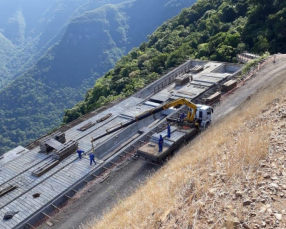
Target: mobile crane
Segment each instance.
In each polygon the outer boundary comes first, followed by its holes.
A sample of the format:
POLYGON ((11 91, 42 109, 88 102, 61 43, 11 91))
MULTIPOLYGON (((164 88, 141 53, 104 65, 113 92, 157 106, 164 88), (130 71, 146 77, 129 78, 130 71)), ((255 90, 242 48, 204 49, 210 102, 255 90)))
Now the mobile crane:
POLYGON ((175 100, 162 105, 153 109, 147 111, 137 116, 133 120, 123 123, 116 127, 110 127, 112 128, 106 130, 106 133, 105 133, 94 138, 92 138, 91 142, 93 142, 99 139, 117 131, 126 127, 147 117, 168 109, 173 107, 177 108, 183 105, 185 105, 189 107, 189 108, 186 119, 182 120, 168 118, 167 121, 179 123, 177 124, 192 124, 196 126, 198 126, 199 123, 199 128, 205 129, 211 122, 211 113, 213 113, 213 108, 209 106, 205 105, 197 105, 191 102, 184 98, 180 98, 180 99, 175 100))
POLYGON ((182 119, 167 118, 167 122, 172 122, 179 126, 187 126, 192 131, 188 131, 186 137, 190 137, 198 133, 200 129, 205 129, 211 122, 211 115, 213 112, 213 108, 209 106, 205 105, 197 105, 191 102, 184 98, 179 98, 181 99, 174 100, 150 110, 147 111, 137 116, 132 120, 118 125, 110 128, 105 131, 107 132, 96 137, 91 140, 93 152, 94 148, 93 143, 97 140, 115 132, 148 117, 155 114, 173 107, 177 108, 183 105, 185 105, 189 108, 187 114, 186 118, 182 119))

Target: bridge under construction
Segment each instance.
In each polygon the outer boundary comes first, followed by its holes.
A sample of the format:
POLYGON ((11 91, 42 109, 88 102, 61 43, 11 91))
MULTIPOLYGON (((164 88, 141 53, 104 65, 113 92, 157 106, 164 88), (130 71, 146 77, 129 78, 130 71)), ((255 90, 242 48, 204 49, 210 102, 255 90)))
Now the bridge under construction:
MULTIPOLYGON (((146 139, 165 130, 166 126, 166 117, 178 118, 182 113, 186 112, 188 108, 184 106, 177 109, 171 108, 149 117, 97 140, 90 142, 110 129, 134 119, 138 115, 175 99, 184 98, 196 104, 207 104, 211 105, 220 101, 220 96, 236 87, 237 79, 241 71, 241 65, 226 63, 189 60, 132 96, 111 107, 100 112, 96 111, 90 113, 24 147, 20 146, 6 153, 0 160, 0 228, 6 229, 15 228, 34 228, 42 219, 50 217, 50 213, 59 208, 76 193, 90 181, 101 177, 103 173, 113 167, 124 158, 136 154, 138 149, 146 143, 146 139), (76 153, 77 148, 82 149, 85 153, 94 152, 96 165, 90 166, 88 158, 85 154, 81 160, 76 153), (11 215, 9 219, 4 220, 6 214, 11 215)), ((174 135, 172 141, 177 141, 183 134, 174 135)))

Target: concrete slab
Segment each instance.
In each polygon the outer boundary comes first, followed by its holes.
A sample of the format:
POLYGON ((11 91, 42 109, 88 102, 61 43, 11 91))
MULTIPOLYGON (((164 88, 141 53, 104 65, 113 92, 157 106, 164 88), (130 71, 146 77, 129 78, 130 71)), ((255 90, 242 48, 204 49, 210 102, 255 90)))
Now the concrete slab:
POLYGON ((157 107, 161 105, 160 103, 150 102, 152 101, 147 101, 145 102, 144 103, 144 104, 152 107, 157 107))
POLYGON ((230 76, 232 74, 226 73, 216 73, 213 72, 209 73, 204 73, 201 75, 207 77, 220 78, 226 78, 230 76))
POLYGON ((101 127, 108 123, 112 120, 114 119, 126 110, 139 104, 143 101, 143 99, 132 97, 130 97, 116 105, 111 108, 110 108, 79 124, 70 129, 65 132, 66 141, 78 139, 80 139, 87 135, 87 134, 91 133, 101 127), (81 127, 89 122, 97 123, 90 128, 85 131, 83 131, 77 130, 81 127), (108 114, 110 113, 113 115, 105 121, 98 123, 95 121, 108 114))
POLYGON ((120 115, 122 115, 126 117, 128 117, 132 119, 133 119, 137 116, 147 111, 154 109, 154 107, 152 106, 147 105, 143 104, 141 104, 127 110, 120 115))
POLYGON ((18 157, 19 157, 23 154, 29 151, 29 150, 21 146, 19 146, 9 151, 0 157, 1 158, 0 161, 0 167, 15 159, 18 157))
POLYGON ((215 85, 216 84, 223 80, 223 78, 219 77, 221 78, 216 77, 212 77, 204 75, 201 75, 197 77, 194 80, 194 82, 204 82, 215 85))
MULTIPOLYGON (((171 99, 185 98, 191 100, 196 97, 203 93, 205 91, 209 88, 210 84, 206 84, 209 86, 203 85, 195 85, 192 83, 185 86, 172 95, 171 99)), ((192 82, 194 82, 193 80, 192 82)))
POLYGON ((159 152, 159 149, 158 144, 152 143, 154 144, 149 145, 151 144, 148 144, 148 143, 144 145, 138 149, 138 151, 145 152, 148 154, 155 156, 158 156, 162 154, 168 150, 169 148, 169 147, 164 145, 162 151, 163 152, 159 152))
POLYGON ((64 145, 56 140, 54 139, 50 139, 44 143, 48 145, 51 147, 56 150, 58 150, 62 149, 64 145))

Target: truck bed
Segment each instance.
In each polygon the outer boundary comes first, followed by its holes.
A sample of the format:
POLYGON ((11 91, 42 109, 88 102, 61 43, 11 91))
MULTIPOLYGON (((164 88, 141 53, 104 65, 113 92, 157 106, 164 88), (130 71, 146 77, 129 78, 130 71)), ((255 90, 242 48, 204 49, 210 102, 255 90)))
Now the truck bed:
POLYGON ((157 163, 161 162, 164 158, 171 154, 174 150, 178 149, 184 141, 191 139, 198 133, 197 129, 193 128, 189 128, 191 129, 179 129, 175 131, 171 134, 171 138, 165 137, 164 140, 166 142, 173 142, 173 144, 164 144, 162 152, 158 152, 159 149, 157 144, 151 141, 148 142, 140 147, 137 151, 138 155, 144 157, 144 158, 152 161, 157 163))

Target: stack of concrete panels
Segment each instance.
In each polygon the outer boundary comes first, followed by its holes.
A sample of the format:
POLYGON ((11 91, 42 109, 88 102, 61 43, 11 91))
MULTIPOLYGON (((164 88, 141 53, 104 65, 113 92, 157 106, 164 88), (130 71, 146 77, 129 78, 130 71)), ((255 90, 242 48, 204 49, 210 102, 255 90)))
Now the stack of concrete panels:
MULTIPOLYGON (((152 135, 152 139, 156 139, 159 140, 161 134, 164 139, 167 135, 167 126, 166 129, 162 131, 152 135)), ((175 131, 176 129, 177 131, 177 127, 173 126, 171 126, 171 133, 175 131)))
MULTIPOLYGON (((161 134, 164 140, 164 145, 166 146, 170 146, 174 143, 171 141, 169 141, 165 139, 167 137, 168 133, 167 134, 167 129, 165 129, 165 130, 158 133, 152 135, 151 137, 151 141, 157 144, 159 140, 161 134)), ((172 138, 172 133, 177 130, 177 128, 173 126, 171 126, 171 136, 172 138)))
POLYGON ((65 133, 59 132, 60 131, 56 132, 53 134, 55 140, 59 141, 61 143, 65 143, 66 141, 65 137, 65 133))
MULTIPOLYGON (((77 150, 78 144, 76 141, 70 140, 70 141, 64 144, 60 149, 53 153, 55 154, 49 158, 41 163, 39 165, 36 169, 32 171, 32 175, 36 177, 39 177, 49 171, 57 165, 64 159, 75 152, 77 150)), ((49 139, 52 140, 54 139, 49 139)))
POLYGON ((88 123, 79 128, 79 129, 77 130, 84 131, 90 128, 96 124, 92 122, 88 122, 88 123))
POLYGON ((222 83, 221 90, 222 92, 226 92, 236 87, 237 85, 237 80, 230 80, 228 81, 223 84, 222 83))
POLYGON ((176 86, 181 86, 186 84, 190 82, 190 78, 193 76, 189 74, 184 74, 186 75, 182 75, 175 78, 175 82, 176 86))
POLYGON ((59 144, 64 143, 65 143, 66 139, 65 138, 65 133, 59 132, 58 131, 50 135, 49 135, 45 137, 40 140, 40 152, 44 153, 48 153, 52 151, 54 149, 59 149, 59 144), (53 147, 55 146, 56 148, 53 147), (50 146, 49 144, 50 142, 50 146))
POLYGON ((210 104, 216 101, 219 101, 221 97, 221 92, 215 92, 215 93, 206 98, 204 98, 205 105, 206 104, 210 104))
POLYGON ((186 133, 178 131, 176 127, 171 128, 171 138, 168 138, 167 135, 167 131, 165 131, 152 135, 151 140, 151 142, 158 144, 159 138, 161 134, 164 140, 164 146, 169 147, 170 147, 176 142, 183 137, 186 133))
POLYGON ((64 145, 61 149, 56 151, 55 154, 56 155, 61 159, 59 160, 62 160, 68 156, 73 153, 77 150, 78 144, 76 141, 71 140, 65 144, 64 145))
POLYGON ((196 73, 197 73, 203 70, 204 68, 205 67, 201 65, 197 65, 189 70, 191 71, 189 72, 196 73))
POLYGON ((36 177, 40 177, 41 176, 53 168, 61 162, 57 159, 53 158, 49 158, 49 160, 44 162, 45 163, 40 163, 38 167, 36 169, 32 171, 32 175, 36 177))
POLYGON ((1 197, 12 191, 18 187, 10 184, 6 184, 8 185, 2 185, 0 188, 0 197, 1 197))
POLYGON ((106 120, 112 116, 112 113, 109 113, 103 117, 102 117, 99 119, 95 121, 98 123, 102 122, 106 120))
POLYGON ((171 140, 173 141, 176 142, 180 139, 186 135, 186 133, 178 131, 174 131, 171 135, 170 141, 171 140))

